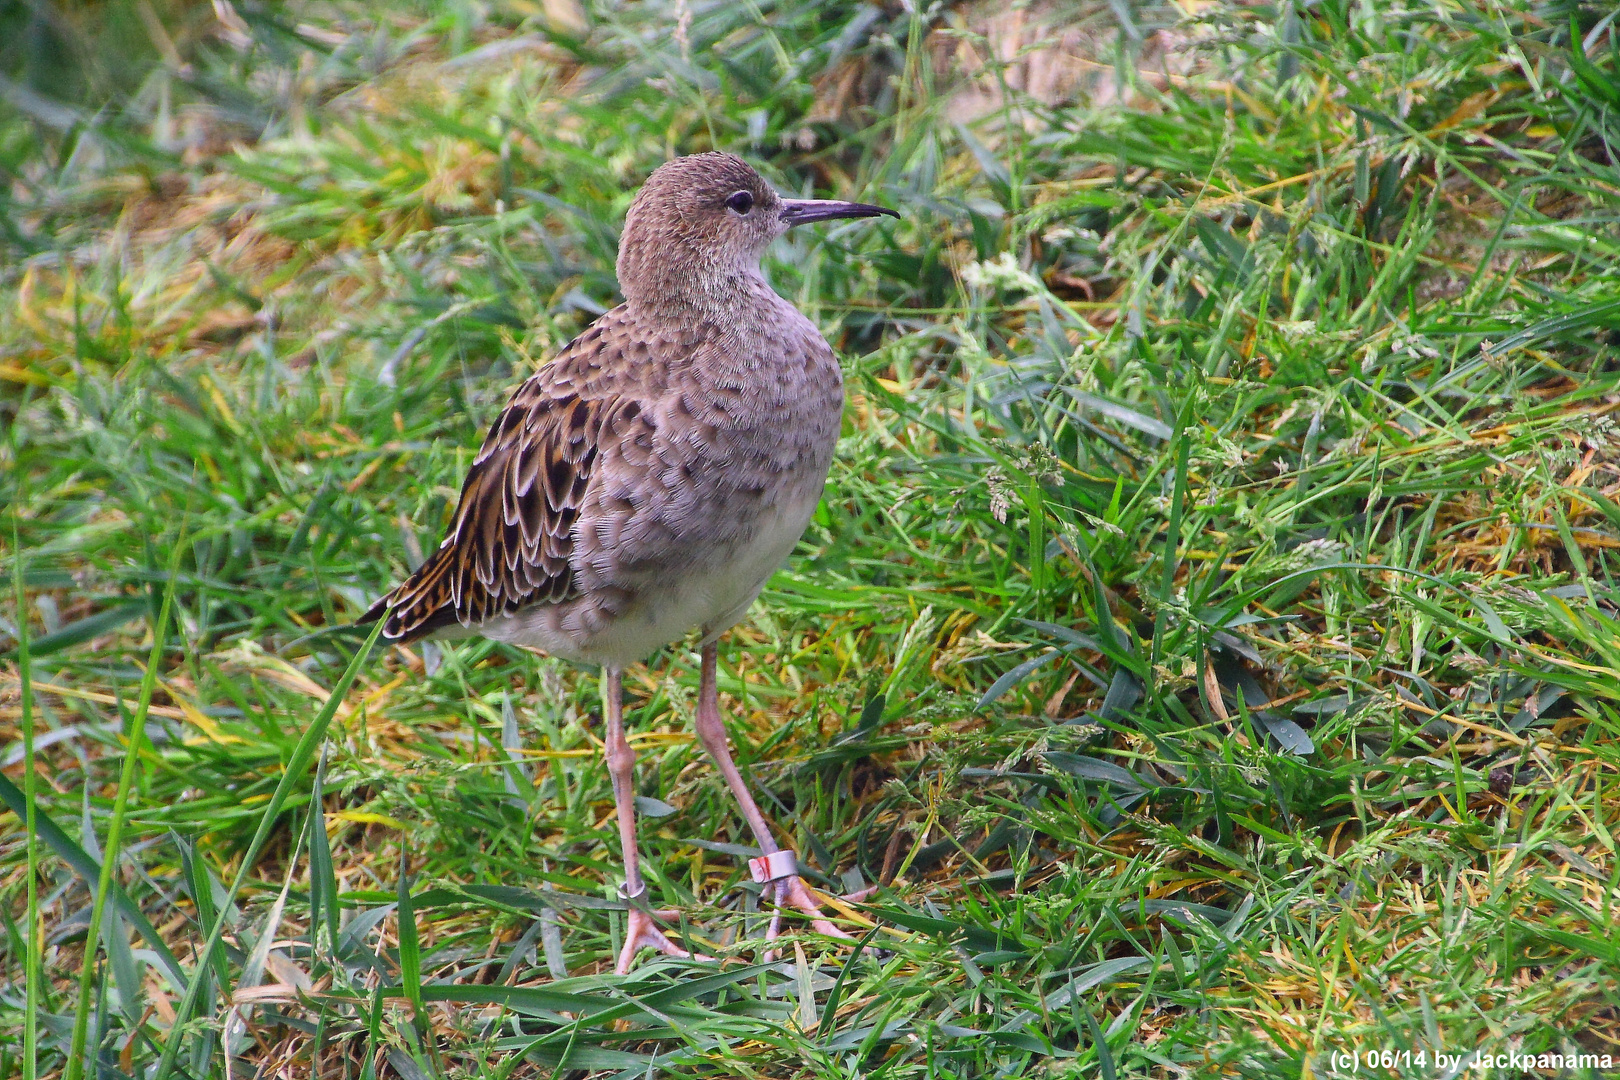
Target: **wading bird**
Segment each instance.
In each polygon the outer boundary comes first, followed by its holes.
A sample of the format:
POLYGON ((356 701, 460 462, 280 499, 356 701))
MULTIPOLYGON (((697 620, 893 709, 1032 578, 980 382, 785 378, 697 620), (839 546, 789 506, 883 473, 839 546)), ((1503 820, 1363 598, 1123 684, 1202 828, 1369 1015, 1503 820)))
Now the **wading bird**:
POLYGON ((480 635, 603 668, 606 760, 612 779, 624 859, 628 930, 616 968, 623 974, 641 947, 687 956, 656 926, 639 870, 632 785, 634 754, 622 727, 621 671, 658 648, 697 631, 702 657, 695 733, 716 762, 764 854, 750 861, 750 873, 778 908, 767 935, 775 940, 783 908, 797 908, 821 933, 847 937, 827 920, 798 871, 795 854, 778 844, 732 760, 716 696, 717 641, 746 611, 797 542, 821 496, 840 426, 843 398, 840 365, 815 326, 766 282, 758 264, 768 245, 795 224, 898 214, 882 207, 850 202, 782 198, 747 163, 727 153, 704 153, 667 162, 652 174, 629 208, 616 267, 625 302, 608 312, 517 389, 493 426, 467 475, 449 534, 417 571, 373 606, 362 621, 385 620, 384 638, 396 642, 480 635))

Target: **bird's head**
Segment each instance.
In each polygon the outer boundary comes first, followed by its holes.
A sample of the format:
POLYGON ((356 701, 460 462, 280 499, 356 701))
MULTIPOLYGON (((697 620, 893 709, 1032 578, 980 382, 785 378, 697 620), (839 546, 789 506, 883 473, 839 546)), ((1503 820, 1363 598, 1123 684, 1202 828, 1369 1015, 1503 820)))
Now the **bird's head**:
POLYGON ((627 300, 662 304, 688 302, 708 307, 735 288, 740 278, 757 275, 760 258, 768 245, 794 225, 829 219, 898 216, 894 211, 873 205, 829 200, 782 199, 755 170, 733 154, 709 152, 671 160, 654 171, 633 201, 628 212, 617 261, 618 278, 627 300))

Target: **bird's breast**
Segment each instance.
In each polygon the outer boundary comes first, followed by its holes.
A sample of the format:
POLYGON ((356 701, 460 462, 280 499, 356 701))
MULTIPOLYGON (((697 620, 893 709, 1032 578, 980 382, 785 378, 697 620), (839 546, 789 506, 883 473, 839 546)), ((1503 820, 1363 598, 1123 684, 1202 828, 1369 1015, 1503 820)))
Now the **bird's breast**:
POLYGON ((713 351, 686 371, 687 380, 670 398, 674 437, 694 439, 708 461, 723 466, 727 483, 746 488, 761 488, 813 476, 817 490, 829 467, 841 420, 844 401, 841 371, 832 350, 811 323, 783 300, 773 318, 729 332, 713 351))

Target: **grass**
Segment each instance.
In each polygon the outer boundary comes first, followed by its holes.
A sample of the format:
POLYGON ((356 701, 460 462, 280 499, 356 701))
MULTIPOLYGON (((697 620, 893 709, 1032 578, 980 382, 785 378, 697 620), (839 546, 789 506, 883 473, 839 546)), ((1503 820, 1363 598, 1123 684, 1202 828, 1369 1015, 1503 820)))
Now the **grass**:
MULTIPOLYGON (((1434 1054, 1620 1054, 1615 835, 1620 813, 1620 431, 1618 427, 1620 45, 1607 6, 1498 0, 957 6, 601 3, 286 6, 107 5, 117 19, 28 23, 75 66, 49 70, 9 45, 0 105, 0 397, 5 606, 1 607, 0 1076, 915 1076, 1445 1076, 1434 1054), (347 622, 435 543, 478 439, 512 385, 613 302, 616 230, 638 181, 667 155, 718 146, 746 154, 783 189, 881 200, 904 219, 790 237, 772 251, 772 279, 821 324, 844 358, 851 400, 827 496, 798 551, 722 651, 721 685, 736 751, 768 814, 828 891, 883 884, 848 920, 880 954, 801 937, 779 964, 759 964, 757 892, 740 870, 748 833, 689 733, 697 657, 682 644, 627 675, 650 886, 718 967, 647 960, 626 979, 610 974, 623 922, 594 673, 491 642, 381 650, 316 630, 347 622)), ((1591 1059, 1564 1069, 1493 1063, 1469 1075, 1600 1075, 1591 1059)))

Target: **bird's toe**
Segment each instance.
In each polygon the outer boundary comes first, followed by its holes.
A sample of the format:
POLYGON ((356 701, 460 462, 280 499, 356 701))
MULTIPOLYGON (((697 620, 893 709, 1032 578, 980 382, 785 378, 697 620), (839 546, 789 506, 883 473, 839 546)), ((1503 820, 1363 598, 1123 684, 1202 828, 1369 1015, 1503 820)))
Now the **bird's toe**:
MULTIPOLYGON (((854 941, 852 935, 829 920, 822 902, 801 876, 792 875, 777 880, 767 887, 767 896, 774 895, 778 910, 771 919, 766 936, 767 947, 772 945, 782 930, 782 909, 791 908, 807 916, 812 930, 825 936, 854 941)), ((769 963, 775 958, 776 950, 770 947, 764 958, 769 963)), ((833 907, 842 907, 840 900, 829 898, 824 902, 833 907)), ((841 899, 850 900, 867 894, 863 893, 841 899)))
POLYGON ((628 914, 624 943, 616 965, 616 972, 621 975, 628 973, 637 954, 644 948, 652 948, 665 955, 682 958, 708 961, 714 958, 684 950, 660 930, 653 921, 654 913, 660 917, 673 918, 679 913, 672 911, 662 911, 655 913, 632 907, 628 914))

